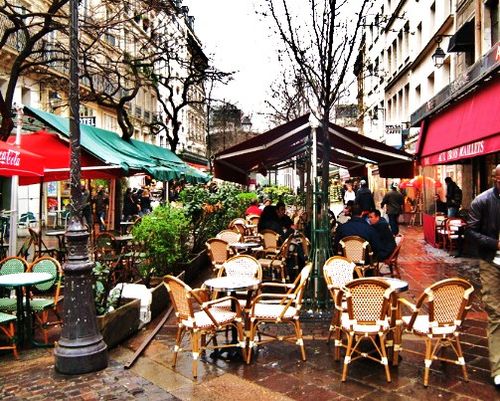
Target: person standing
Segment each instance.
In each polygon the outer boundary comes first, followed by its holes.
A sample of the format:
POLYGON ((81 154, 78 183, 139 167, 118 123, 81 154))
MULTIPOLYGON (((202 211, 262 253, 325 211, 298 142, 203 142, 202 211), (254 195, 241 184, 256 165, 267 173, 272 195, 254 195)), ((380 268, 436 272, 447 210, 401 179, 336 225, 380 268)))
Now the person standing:
POLYGON ((91 195, 85 184, 81 184, 80 188, 82 196, 82 217, 84 221, 87 225, 88 226, 88 230, 91 231, 92 229, 93 221, 92 216, 92 212, 91 195))
POLYGON ((144 188, 141 195, 139 199, 140 211, 139 215, 143 216, 143 215, 151 213, 152 208, 151 203, 151 197, 149 189, 145 188, 144 188))
POLYGON ((109 198, 105 191, 103 186, 99 185, 97 194, 94 199, 95 209, 96 215, 99 223, 100 231, 106 231, 106 226, 105 221, 107 209, 109 202, 109 198))
POLYGON ((397 190, 397 185, 393 183, 390 191, 386 193, 381 203, 382 208, 386 205, 386 212, 388 216, 389 224, 393 235, 397 235, 399 232, 398 218, 401 213, 404 201, 403 195, 397 190))
POLYGON ((477 245, 482 259, 480 263, 480 275, 482 287, 482 297, 488 317, 488 334, 489 356, 491 367, 491 373, 495 386, 500 387, 500 265, 494 262, 495 256, 500 256, 500 164, 497 164, 494 174, 494 187, 478 195, 473 201, 471 205, 468 219, 467 234, 477 245))
POLYGON ((445 182, 447 186, 446 197, 446 203, 448 210, 447 217, 455 217, 457 214, 461 204, 462 200, 462 190, 458 186, 452 179, 451 177, 446 177, 445 182))
POLYGON ((361 187, 356 193, 355 200, 355 204, 359 205, 362 211, 362 215, 365 216, 369 213, 368 212, 375 209, 375 205, 373 195, 368 187, 367 181, 363 179, 360 182, 361 187))
POLYGON ((356 194, 353 189, 352 184, 346 184, 346 188, 345 192, 343 196, 343 202, 345 206, 349 201, 354 201, 356 198, 356 194))

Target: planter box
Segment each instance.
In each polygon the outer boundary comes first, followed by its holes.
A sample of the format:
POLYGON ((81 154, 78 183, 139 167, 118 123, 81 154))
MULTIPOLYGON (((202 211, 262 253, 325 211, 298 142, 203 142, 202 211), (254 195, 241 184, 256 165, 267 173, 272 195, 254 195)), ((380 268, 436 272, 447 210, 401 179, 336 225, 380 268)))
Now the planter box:
POLYGON ((110 349, 111 348, 117 345, 137 331, 140 323, 140 299, 127 300, 128 301, 113 311, 97 317, 97 323, 104 340, 110 349))

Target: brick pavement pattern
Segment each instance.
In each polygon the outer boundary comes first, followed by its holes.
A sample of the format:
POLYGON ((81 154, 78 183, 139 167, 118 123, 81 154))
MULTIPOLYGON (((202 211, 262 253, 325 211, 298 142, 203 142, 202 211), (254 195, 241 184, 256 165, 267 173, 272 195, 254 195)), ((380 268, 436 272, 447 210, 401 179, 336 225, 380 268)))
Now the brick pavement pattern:
MULTIPOLYGON (((110 352, 110 366, 103 371, 79 376, 64 376, 54 372, 54 361, 50 350, 34 350, 22 351, 20 360, 16 362, 8 352, 0 355, 0 400, 192 400, 272 400, 367 400, 432 400, 437 399, 458 401, 475 400, 500 400, 500 394, 490 382, 486 333, 486 315, 481 305, 477 259, 451 258, 445 251, 435 249, 424 243, 421 227, 400 227, 406 236, 399 260, 402 278, 409 282, 410 288, 403 296, 414 301, 425 287, 440 279, 457 276, 470 280, 476 289, 473 306, 465 321, 462 342, 470 379, 469 383, 463 382, 460 367, 437 362, 432 365, 429 388, 422 385, 423 359, 419 356, 403 352, 399 366, 391 367, 392 383, 386 383, 382 366, 367 360, 361 360, 351 364, 347 382, 341 383, 342 362, 334 362, 332 355, 332 347, 327 344, 329 313, 312 318, 305 316, 303 327, 307 356, 307 362, 301 362, 298 347, 285 343, 273 343, 260 347, 251 365, 203 356, 199 368, 199 377, 194 381, 191 375, 191 357, 189 353, 180 354, 176 370, 171 367, 175 328, 169 320, 130 371, 122 368, 154 326, 156 322, 110 352)), ((413 336, 405 335, 404 347, 423 350, 423 343, 413 336)))

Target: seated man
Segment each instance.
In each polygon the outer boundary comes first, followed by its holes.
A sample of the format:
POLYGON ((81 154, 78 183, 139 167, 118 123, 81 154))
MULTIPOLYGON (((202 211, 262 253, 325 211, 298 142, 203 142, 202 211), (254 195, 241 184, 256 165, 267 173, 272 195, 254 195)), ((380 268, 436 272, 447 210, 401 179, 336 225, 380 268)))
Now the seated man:
POLYGON ((276 205, 276 210, 278 217, 278 221, 281 227, 281 234, 283 239, 285 239, 294 232, 295 228, 292 220, 286 213, 286 207, 283 201, 279 201, 276 205))
POLYGON ((375 209, 376 210, 370 212, 368 217, 370 225, 374 228, 377 233, 379 237, 379 242, 380 246, 376 255, 378 260, 382 261, 388 258, 396 247, 396 243, 388 222, 382 217, 379 210, 375 209))
POLYGON ((379 236, 373 227, 370 226, 361 216, 363 211, 359 205, 354 204, 351 209, 351 219, 347 222, 338 226, 335 237, 334 244, 334 250, 338 250, 338 245, 341 239, 348 236, 358 236, 368 241, 375 256, 376 254, 377 256, 380 248, 380 240, 379 236))
POLYGON ((344 224, 350 220, 351 216, 351 209, 355 202, 351 200, 347 202, 347 203, 344 207, 344 208, 338 215, 336 220, 338 225, 344 224))

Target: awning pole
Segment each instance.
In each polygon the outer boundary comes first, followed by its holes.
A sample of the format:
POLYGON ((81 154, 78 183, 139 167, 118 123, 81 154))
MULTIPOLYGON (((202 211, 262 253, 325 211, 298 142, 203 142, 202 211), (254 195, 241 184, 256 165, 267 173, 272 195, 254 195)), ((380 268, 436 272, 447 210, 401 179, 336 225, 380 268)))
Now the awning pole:
MULTIPOLYGON (((9 242, 9 256, 15 256, 17 251, 17 232, 18 210, 18 196, 19 176, 15 175, 17 176, 12 176, 11 183, 11 200, 10 204, 11 214, 10 219, 9 242)), ((20 148, 21 142, 21 132, 22 126, 23 110, 24 106, 21 104, 16 104, 15 107, 17 115, 16 124, 16 130, 15 145, 20 148)))

